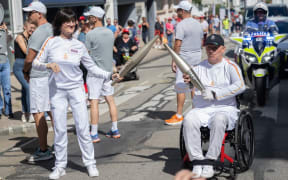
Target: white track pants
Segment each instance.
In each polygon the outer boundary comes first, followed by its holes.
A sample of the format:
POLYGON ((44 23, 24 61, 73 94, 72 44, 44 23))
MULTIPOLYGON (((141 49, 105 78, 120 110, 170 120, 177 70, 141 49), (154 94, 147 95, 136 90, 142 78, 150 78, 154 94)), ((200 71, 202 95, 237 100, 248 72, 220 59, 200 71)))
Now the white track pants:
POLYGON ((63 90, 55 88, 50 86, 50 90, 51 110, 53 115, 54 121, 54 132, 55 136, 54 139, 55 157, 56 155, 55 167, 60 167, 65 168, 67 164, 67 145, 68 141, 67 136, 67 107, 69 102, 71 107, 75 123, 78 141, 82 154, 82 159, 85 166, 88 166, 96 163, 94 156, 94 148, 89 131, 89 127, 87 107, 86 105, 84 89, 79 87, 79 88, 68 90, 63 90))
POLYGON ((208 150, 205 159, 202 152, 201 141, 201 135, 200 128, 203 124, 202 117, 205 118, 204 116, 209 116, 209 114, 204 114, 198 109, 193 109, 185 116, 183 124, 184 129, 183 130, 185 143, 187 152, 191 161, 195 160, 212 159, 216 160, 220 154, 222 142, 223 138, 224 138, 225 130, 228 125, 229 117, 225 112, 214 112, 209 118, 208 126, 210 130, 210 142, 208 150))

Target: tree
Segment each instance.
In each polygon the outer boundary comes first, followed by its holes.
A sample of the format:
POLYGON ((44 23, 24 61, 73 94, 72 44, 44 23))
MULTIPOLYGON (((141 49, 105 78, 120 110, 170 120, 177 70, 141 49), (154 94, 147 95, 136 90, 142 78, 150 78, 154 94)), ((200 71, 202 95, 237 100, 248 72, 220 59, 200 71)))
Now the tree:
POLYGON ((192 3, 196 4, 200 6, 202 5, 201 0, 192 0, 192 3))

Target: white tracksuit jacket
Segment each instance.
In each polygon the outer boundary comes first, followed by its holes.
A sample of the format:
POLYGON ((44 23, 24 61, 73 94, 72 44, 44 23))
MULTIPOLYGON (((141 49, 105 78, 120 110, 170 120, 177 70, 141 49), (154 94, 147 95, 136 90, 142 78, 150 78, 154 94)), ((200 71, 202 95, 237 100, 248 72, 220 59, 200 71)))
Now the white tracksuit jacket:
POLYGON ((208 60, 203 61, 198 65, 193 68, 201 81, 206 88, 216 92, 216 100, 211 101, 203 99, 201 92, 197 89, 195 89, 195 94, 193 100, 193 109, 184 117, 184 136, 186 147, 190 160, 199 160, 204 159, 201 147, 201 139, 200 126, 208 126, 210 129, 210 143, 206 158, 215 159, 219 156, 223 137, 224 137, 225 129, 233 129, 238 117, 238 113, 239 111, 236 106, 236 100, 235 96, 241 93, 245 90, 245 86, 241 71, 235 63, 223 58, 221 62, 214 65, 209 64, 208 60))
POLYGON ((82 154, 82 159, 85 166, 88 166, 96 163, 94 156, 94 149, 89 131, 88 113, 85 98, 85 94, 83 86, 83 81, 82 72, 79 66, 81 61, 88 71, 98 77, 109 79, 112 74, 97 67, 89 55, 85 45, 81 42, 75 39, 66 39, 56 36, 47 39, 33 62, 33 67, 39 70, 46 70, 46 63, 56 62, 60 67, 60 72, 56 73, 51 72, 49 80, 49 84, 51 107, 54 120, 54 131, 55 135, 54 137, 55 157, 56 155, 55 167, 60 167, 65 168, 67 164, 67 142, 68 144, 67 135, 67 108, 69 103, 72 109, 77 133, 77 136, 82 154))

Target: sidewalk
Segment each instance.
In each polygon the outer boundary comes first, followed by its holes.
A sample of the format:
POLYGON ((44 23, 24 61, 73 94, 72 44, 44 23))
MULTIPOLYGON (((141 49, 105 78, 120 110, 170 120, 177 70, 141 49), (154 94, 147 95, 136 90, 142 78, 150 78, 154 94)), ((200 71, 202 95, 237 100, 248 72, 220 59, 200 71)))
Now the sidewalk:
MULTIPOLYGON (((21 100, 21 86, 20 84, 13 74, 11 76, 11 88, 12 104, 12 108, 14 116, 14 118, 12 119, 7 119, 9 118, 3 115, 2 116, 0 120, 1 125, 0 128, 0 136, 10 135, 17 134, 24 134, 28 132, 34 131, 36 130, 35 125, 35 123, 27 123, 29 122, 23 123, 21 120, 22 109, 21 100)), ((164 55, 162 54, 167 54, 167 52, 163 50, 157 50, 153 48, 152 48, 149 54, 145 57, 145 61, 150 61, 150 60, 158 57, 164 55)), ((117 94, 122 88, 125 84, 127 82, 123 82, 115 86, 115 94, 117 94)), ((102 112, 100 115, 105 113, 108 109, 106 108, 106 104, 102 105, 100 104, 100 113, 102 108, 102 112)), ((73 118, 71 118, 71 113, 68 113, 68 125, 74 124, 73 118)), ((51 127, 51 123, 52 122, 48 121, 48 126, 51 127)))

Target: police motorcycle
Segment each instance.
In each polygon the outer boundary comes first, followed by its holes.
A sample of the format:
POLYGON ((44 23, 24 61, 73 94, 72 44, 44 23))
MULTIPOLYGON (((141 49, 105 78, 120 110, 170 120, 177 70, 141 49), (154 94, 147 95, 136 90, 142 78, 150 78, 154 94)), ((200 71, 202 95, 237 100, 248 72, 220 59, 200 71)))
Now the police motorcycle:
POLYGON ((277 50, 277 44, 285 38, 286 38, 286 34, 275 34, 265 31, 253 31, 255 32, 246 33, 241 37, 231 37, 230 40, 237 44, 235 51, 235 60, 241 68, 246 84, 256 92, 256 98, 258 106, 264 106, 270 89, 274 87, 279 81, 280 59, 279 50, 277 50))

